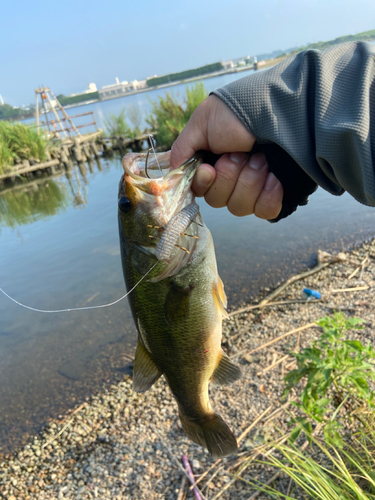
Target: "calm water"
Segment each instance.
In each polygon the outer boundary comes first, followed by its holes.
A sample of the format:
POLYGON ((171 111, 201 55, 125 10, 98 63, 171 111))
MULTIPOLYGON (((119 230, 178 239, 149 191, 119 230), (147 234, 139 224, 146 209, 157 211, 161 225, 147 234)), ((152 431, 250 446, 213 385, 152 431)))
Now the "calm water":
MULTIPOLYGON (((49 309, 76 307, 106 303, 119 298, 124 292, 117 231, 117 188, 122 169, 119 158, 93 163, 80 170, 76 167, 70 172, 11 188, 0 193, 0 286, 20 301, 36 308, 49 309)), ((135 331, 127 302, 123 301, 113 307, 101 310, 55 314, 42 314, 22 309, 0 294, 0 445, 4 452, 24 442, 49 417, 56 416, 94 392, 103 384, 122 378, 134 351, 135 331)), ((375 210, 360 205, 347 195, 336 198, 320 190, 312 196, 309 206, 300 208, 292 217, 275 225, 254 218, 236 219, 224 209, 215 210, 200 202, 203 217, 213 233, 220 273, 225 284, 230 306, 237 305, 266 286, 273 284, 312 262, 318 249, 339 250, 374 235, 375 210)), ((149 109, 148 97, 155 98, 161 91, 152 92, 92 105, 99 120, 108 112, 117 112, 130 102, 137 102, 145 114, 149 109)), ((224 85, 238 74, 204 81, 209 90, 224 85)), ((174 87, 174 93, 182 92, 182 86, 174 87)), ((69 110, 72 115, 79 112, 77 108, 69 110)))

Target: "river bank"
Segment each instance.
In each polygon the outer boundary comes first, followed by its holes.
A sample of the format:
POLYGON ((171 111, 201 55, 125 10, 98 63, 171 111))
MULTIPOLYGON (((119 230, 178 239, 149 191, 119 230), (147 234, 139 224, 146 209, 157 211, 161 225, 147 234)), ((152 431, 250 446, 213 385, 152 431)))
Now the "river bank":
MULTIPOLYGON (((258 444, 272 434, 275 425, 285 427, 287 415, 280 411, 281 379, 295 365, 287 352, 299 346, 305 346, 319 334, 319 329, 310 324, 336 310, 365 319, 365 326, 355 337, 374 343, 375 316, 373 297, 375 289, 375 239, 349 252, 340 253, 334 262, 330 263, 331 256, 322 255, 322 264, 316 272, 291 284, 275 298, 266 289, 253 303, 231 312, 229 319, 224 321, 223 338, 224 349, 242 368, 244 375, 240 381, 228 388, 215 388, 211 390, 211 399, 215 408, 231 426, 239 441, 238 453, 219 462, 213 467, 213 461, 204 450, 192 443, 185 437, 178 420, 176 406, 164 381, 160 380, 148 393, 137 395, 132 389, 130 377, 101 391, 57 420, 50 421, 43 432, 14 454, 5 458, 1 464, 0 495, 8 500, 53 499, 176 499, 182 487, 181 457, 184 452, 188 456, 197 479, 202 476, 199 486, 206 498, 238 499, 249 498, 252 492, 246 483, 232 478, 242 460, 258 444), (301 291, 305 286, 322 292, 322 301, 301 302, 301 291), (280 303, 261 308, 256 305, 265 298, 280 303)), ((259 480, 267 481, 274 472, 259 467, 256 472, 259 480)))
MULTIPOLYGON (((151 91, 164 89, 183 84, 188 84, 194 82, 235 73, 239 73, 244 71, 248 71, 254 69, 253 65, 249 65, 207 74, 185 79, 145 88, 125 93, 127 94, 116 95, 102 99, 92 100, 64 106, 65 109, 88 105, 90 104, 112 100, 123 97, 126 97, 149 92, 151 91)), ((259 62, 259 69, 265 69, 275 65, 284 60, 287 56, 259 62)))

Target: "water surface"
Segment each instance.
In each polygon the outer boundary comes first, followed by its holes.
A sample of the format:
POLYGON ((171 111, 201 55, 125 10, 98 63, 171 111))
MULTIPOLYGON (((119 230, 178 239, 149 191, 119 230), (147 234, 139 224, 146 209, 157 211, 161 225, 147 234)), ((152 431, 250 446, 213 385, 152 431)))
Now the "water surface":
MULTIPOLYGON (((40 309, 60 309, 107 303, 121 297, 125 292, 120 260, 117 227, 117 189, 122 170, 119 157, 73 168, 70 172, 11 187, 0 193, 0 286, 19 301, 40 309)), ((22 309, 0 294, 0 446, 4 452, 24 442, 49 417, 55 417, 97 390, 104 384, 121 379, 134 352, 136 334, 126 299, 110 308, 88 311, 54 314, 42 314, 22 309)), ((349 196, 334 197, 319 189, 312 197, 308 206, 299 208, 293 216, 274 225, 252 217, 237 219, 224 209, 215 210, 200 201, 202 216, 214 236, 219 270, 227 291, 230 307, 238 305, 263 288, 271 285, 312 263, 319 248, 333 251, 348 247, 373 235, 375 224, 375 210, 359 204, 349 196)), ((141 99, 146 110, 149 105, 146 93, 93 105, 95 110, 118 112, 131 99, 141 99)), ((216 78, 216 87, 225 84, 233 75, 216 78)), ((215 85, 212 78, 204 83, 215 85)), ((174 92, 182 90, 174 86, 174 92)))

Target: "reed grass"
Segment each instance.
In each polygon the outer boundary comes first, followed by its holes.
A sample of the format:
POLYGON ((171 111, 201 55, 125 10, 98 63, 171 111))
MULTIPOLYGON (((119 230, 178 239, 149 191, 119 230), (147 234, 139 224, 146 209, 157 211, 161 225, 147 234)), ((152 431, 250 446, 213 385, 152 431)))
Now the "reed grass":
POLYGON ((152 106, 152 110, 146 121, 151 127, 155 134, 158 147, 162 149, 169 149, 177 138, 189 120, 196 107, 209 95, 202 81, 196 83, 190 87, 188 85, 186 89, 186 94, 182 99, 177 95, 172 92, 166 92, 165 97, 159 96, 158 102, 151 102, 152 106))
POLYGON ((3 172, 7 166, 12 166, 16 157, 22 160, 38 159, 43 162, 46 158, 46 153, 48 145, 48 142, 46 138, 43 134, 38 132, 35 126, 28 126, 23 124, 17 123, 16 124, 4 121, 0 122, 0 172, 3 172))
POLYGON ((345 446, 341 449, 328 444, 325 439, 311 436, 311 444, 308 448, 304 449, 293 443, 287 442, 282 444, 272 443, 275 452, 268 456, 267 460, 260 463, 266 466, 272 466, 291 479, 294 489, 298 490, 297 496, 280 490, 274 485, 262 484, 258 482, 250 483, 256 490, 267 494, 272 498, 294 500, 301 500, 301 491, 306 494, 308 498, 319 500, 375 500, 375 437, 374 414, 369 415, 364 408, 367 414, 358 430, 347 436, 345 446))
MULTIPOLYGON (((303 416, 289 415, 290 422, 297 426, 289 433, 289 438, 271 442, 266 447, 264 460, 260 462, 263 466, 276 468, 278 476, 288 476, 298 493, 297 497, 290 495, 289 491, 279 491, 275 485, 255 483, 253 485, 258 492, 266 493, 272 498, 285 498, 291 500, 300 500, 302 492, 309 498, 320 500, 375 500, 375 416, 373 387, 375 376, 375 350, 368 342, 365 346, 358 340, 348 340, 348 331, 362 328, 363 319, 353 317, 347 318, 340 311, 330 316, 322 318, 316 323, 323 328, 322 335, 309 346, 296 353, 290 353, 297 359, 297 368, 289 372, 284 379, 286 385, 284 395, 288 394, 291 389, 301 391, 301 381, 305 382, 300 396, 301 404, 294 400, 291 404, 299 409, 303 416), (297 446, 303 435, 306 442, 301 446, 297 446)), ((245 469, 250 470, 251 459, 246 461, 245 469)))
POLYGON ((117 115, 113 113, 109 113, 104 119, 104 125, 105 133, 108 137, 112 137, 123 136, 129 138, 131 133, 131 129, 127 122, 126 117, 126 109, 127 108, 123 107, 120 113, 117 115))

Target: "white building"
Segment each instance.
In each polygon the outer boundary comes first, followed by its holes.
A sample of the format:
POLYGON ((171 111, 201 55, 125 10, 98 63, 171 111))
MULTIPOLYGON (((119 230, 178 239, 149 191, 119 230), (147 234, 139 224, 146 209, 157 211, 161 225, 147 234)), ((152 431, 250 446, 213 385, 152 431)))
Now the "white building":
POLYGON ((70 94, 70 97, 73 97, 77 95, 87 94, 90 93, 95 92, 97 91, 97 87, 95 83, 89 83, 88 86, 88 88, 84 91, 77 94, 70 94))
POLYGON ((5 104, 4 100, 0 94, 0 105, 4 105, 5 104))
POLYGON ((223 69, 226 70, 233 69, 234 67, 234 65, 233 60, 229 60, 229 61, 222 62, 223 69))
POLYGON ((126 94, 126 93, 133 92, 139 89, 146 87, 146 80, 139 81, 135 80, 131 82, 124 81, 120 82, 116 76, 115 82, 117 83, 104 86, 99 91, 99 95, 101 99, 106 99, 126 94))

